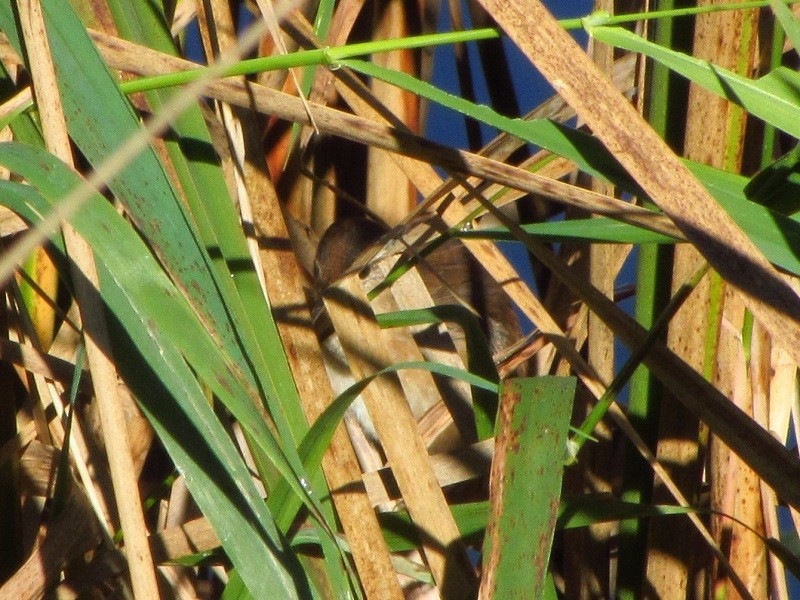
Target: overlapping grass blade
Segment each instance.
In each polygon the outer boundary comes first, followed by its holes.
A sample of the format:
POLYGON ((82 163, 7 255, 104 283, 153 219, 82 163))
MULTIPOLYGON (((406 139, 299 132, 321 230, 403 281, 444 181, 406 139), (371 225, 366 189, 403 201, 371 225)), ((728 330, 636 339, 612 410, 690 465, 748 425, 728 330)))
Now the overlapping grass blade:
MULTIPOLYGON (((234 316, 235 330, 246 356, 265 395, 267 404, 285 445, 294 449, 308 429, 288 363, 282 351, 282 341, 252 263, 238 214, 228 189, 199 106, 193 105, 172 124, 173 134, 165 140, 170 162, 177 175, 199 235, 218 273, 223 301, 234 316)), ((151 48, 173 55, 177 52, 162 11, 155 6, 111 0, 110 4, 118 27, 125 37, 151 48)), ((300 506, 299 498, 292 494, 288 482, 272 483, 268 463, 256 446, 252 448, 261 477, 274 488, 269 502, 281 531, 287 531, 300 506)), ((343 563, 336 547, 326 544, 326 558, 329 580, 342 593, 347 593, 346 579, 341 568, 343 563)), ((147 92, 148 102, 156 112, 161 110, 179 90, 162 89, 147 92)), ((310 477, 308 483, 320 498, 329 497, 324 478, 310 477)), ((331 507, 323 504, 324 517, 328 523, 335 523, 331 507)))
MULTIPOLYGON (((279 385, 271 379, 271 371, 267 369, 260 373, 264 380, 257 380, 253 365, 260 355, 249 315, 242 306, 242 300, 231 279, 254 278, 253 268, 227 191, 220 196, 221 171, 216 167, 217 183, 207 188, 214 174, 195 181, 191 187, 204 190, 209 195, 202 200, 218 202, 213 220, 196 206, 191 214, 181 201, 154 151, 150 149, 133 159, 127 168, 109 183, 109 187, 124 204, 132 219, 147 238, 172 278, 201 315, 207 315, 207 324, 253 385, 265 386, 264 392, 279 431, 285 439, 292 439, 280 400, 297 399, 290 377, 281 377, 279 385), (205 232, 215 232, 208 223, 225 224, 224 236, 210 235, 211 239, 203 240, 195 226, 198 221, 205 232), (215 269, 206 247, 218 253, 225 247, 225 265, 217 261, 215 269), (227 197, 228 205, 222 208, 227 197)), ((59 79, 70 134, 91 163, 97 164, 117 148, 122 140, 138 129, 138 119, 108 71, 77 17, 66 6, 45 2, 44 6, 54 55, 60 73, 70 74, 59 79)), ((193 169, 200 164, 215 165, 213 150, 203 137, 188 140, 185 144, 193 146, 193 169)), ((269 351, 275 371, 282 364, 288 372, 280 344, 272 343, 269 351)), ((0 6, 0 27, 5 31, 14 30, 11 10, 0 6)), ((272 320, 259 291, 261 313, 253 316, 266 319, 264 327, 268 330, 272 320)), ((9 40, 18 48, 19 41, 12 33, 9 40)), ((260 305, 251 299, 250 308, 260 305)))
POLYGON ((628 51, 640 53, 657 61, 708 90, 740 106, 755 116, 795 137, 800 139, 800 74, 785 67, 779 67, 759 79, 753 80, 707 62, 648 41, 627 30, 617 27, 587 25, 587 30, 596 40, 628 51))
MULTIPOLYGON (((216 282, 225 306, 230 313, 235 334, 245 351, 246 361, 260 385, 273 418, 286 446, 296 447, 308 428, 273 316, 265 299, 246 244, 241 225, 199 107, 195 105, 189 108, 173 125, 173 136, 165 141, 172 164, 178 176, 200 239, 208 252, 219 276, 216 282)), ((166 53, 177 54, 161 11, 141 4, 112 0, 111 5, 116 21, 122 32, 133 40, 166 53)), ((289 525, 300 505, 289 495, 289 501, 275 505, 277 522, 289 525)), ((176 90, 156 90, 148 93, 148 100, 156 111, 171 99, 176 90)), ((313 480, 319 497, 327 496, 323 480, 313 480)))
POLYGON ((576 386, 576 378, 540 377, 509 380, 504 386, 501 402, 501 417, 498 421, 498 434, 492 468, 492 512, 484 542, 484 574, 480 589, 490 597, 507 598, 541 597, 545 580, 561 491, 568 428, 576 386))
MULTIPOLYGON (((111 259, 124 281, 120 286, 139 316, 149 325, 162 327, 192 366, 253 438, 256 444, 282 474, 297 497, 305 503, 314 515, 320 515, 318 503, 307 488, 309 479, 305 474, 295 446, 279 443, 256 407, 260 398, 235 361, 221 347, 203 318, 160 268, 141 240, 125 222, 101 196, 96 195, 88 205, 92 210, 83 210, 73 224, 81 234, 107 264, 111 259), (117 229, 112 235, 108 230, 116 222, 117 229)), ((5 144, 0 152, 0 162, 29 181, 36 182, 39 192, 51 203, 57 202, 61 195, 78 185, 78 176, 49 154, 21 144, 5 144)), ((38 214, 29 212, 25 217, 34 220, 48 210, 41 210, 38 214)))
MULTIPOLYGON (((222 176, 218 158, 213 148, 211 138, 198 105, 193 105, 183 112, 172 125, 172 134, 164 139, 164 144, 168 152, 171 165, 180 182, 182 195, 191 209, 200 237, 208 248, 219 249, 211 257, 215 263, 221 263, 220 271, 223 277, 228 269, 224 266, 250 259, 240 248, 233 248, 231 242, 241 235, 241 228, 235 218, 229 191, 222 176), (213 220, 206 218, 206 212, 218 213, 220 218, 213 220)), ((164 16, 157 7, 135 2, 120 2, 116 0, 108 0, 116 25, 123 37, 163 53, 176 56, 177 50, 164 20, 164 16)), ((158 112, 180 91, 173 89, 160 89, 144 93, 153 112, 158 112)), ((231 270, 236 274, 249 269, 231 270)))
MULTIPOLYGON (((148 237, 164 266, 202 315, 209 315, 209 326, 232 356, 241 357, 229 318, 218 297, 216 282, 210 280, 207 255, 201 245, 190 218, 152 147, 134 158, 125 170, 107 184, 120 200, 139 229, 148 237)), ((61 3, 44 2, 43 6, 55 64, 59 74, 60 91, 71 137, 91 163, 98 164, 139 128, 138 119, 130 105, 120 93, 116 84, 74 13, 61 3)), ((10 5, 1 5, 0 10, 0 27, 7 34, 12 45, 21 53, 10 5)))
MULTIPOLYGON (((283 459, 297 475, 290 486, 313 507, 315 503, 300 484, 302 465, 296 453, 296 442, 289 423, 283 403, 294 408, 290 411, 296 415, 299 410, 297 396, 270 312, 258 289, 252 284, 246 287, 250 301, 248 305, 259 313, 251 316, 243 307, 242 299, 233 282, 237 276, 254 281, 253 266, 246 252, 241 231, 229 226, 225 239, 239 248, 226 256, 233 268, 218 262, 214 266, 204 243, 193 224, 195 216, 182 203, 152 147, 132 160, 127 168, 109 183, 109 187, 124 204, 128 213, 145 236, 173 281, 192 305, 195 315, 223 348, 236 372, 249 389, 250 402, 254 405, 266 400, 280 436, 283 459), (253 319, 261 318, 261 346, 255 338, 253 319), (280 372, 277 383, 272 376, 280 372), (269 368, 264 355, 270 357, 269 368)), ((45 2, 43 6, 54 55, 60 73, 70 74, 59 79, 71 136, 91 162, 98 164, 120 145, 120 140, 139 129, 138 119, 105 66, 78 19, 68 7, 56 2, 45 2)), ((0 28, 9 32, 10 43, 19 47, 12 11, 3 4, 0 8, 0 28)), ((234 222, 232 205, 213 216, 216 221, 234 222)), ((252 412, 253 421, 245 428, 250 431, 268 431, 252 412)), ((300 504, 291 501, 279 509, 294 514, 300 504)), ((221 241, 209 240, 212 250, 219 250, 221 241)), ((259 444, 275 444, 271 435, 259 444)), ((197 218, 211 218, 201 211, 197 218)), ((296 426, 299 419, 290 419, 296 426)))
MULTIPOLYGON (((101 296, 108 306, 110 327, 115 343, 114 352, 121 370, 178 468, 185 474, 188 486, 199 506, 212 522, 233 562, 243 573, 252 592, 266 597, 305 596, 309 593, 308 583, 294 555, 288 552, 268 510, 251 481, 248 470, 210 406, 194 375, 179 350, 180 346, 196 345, 211 363, 219 353, 215 343, 133 230, 101 196, 97 197, 74 218, 74 226, 95 249, 101 285, 101 296)), ((29 181, 39 180, 53 194, 64 188, 63 176, 77 177, 50 155, 15 144, 0 148, 0 161, 8 167, 19 160, 19 169, 29 181)), ((3 203, 34 223, 51 208, 53 198, 47 200, 30 186, 1 181, 3 203)), ((236 413, 251 410, 253 406, 245 401, 236 413)), ((201 376, 215 378, 207 369, 197 369, 201 376)))
MULTIPOLYGON (((411 90, 445 106, 486 122, 497 128, 572 160, 583 171, 610 181, 631 193, 639 193, 638 188, 598 140, 587 134, 547 120, 526 121, 504 117, 496 113, 489 107, 477 105, 451 95, 425 82, 420 81, 406 74, 382 68, 370 63, 347 59, 342 64, 368 75, 411 90)), ((688 161, 684 161, 708 190, 751 238, 768 259, 777 266, 795 274, 800 274, 800 262, 794 250, 796 240, 800 240, 800 225, 777 213, 748 200, 744 193, 747 178, 688 161)), ((798 116, 795 126, 800 122, 800 110, 795 106, 798 116)))
MULTIPOLYGON (((523 230, 547 242, 556 242, 591 243, 595 242, 629 244, 671 244, 677 241, 672 237, 605 217, 599 217, 591 219, 575 219, 537 223, 522 225, 523 230)), ((496 241, 513 241, 517 239, 506 228, 496 227, 453 232, 460 239, 490 239, 496 241)))

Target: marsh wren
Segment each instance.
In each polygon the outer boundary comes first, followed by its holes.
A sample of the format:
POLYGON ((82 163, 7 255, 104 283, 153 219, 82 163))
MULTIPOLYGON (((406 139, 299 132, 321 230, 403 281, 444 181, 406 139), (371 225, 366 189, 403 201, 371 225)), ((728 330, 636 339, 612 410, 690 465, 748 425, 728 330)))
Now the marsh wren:
MULTIPOLYGON (((400 253, 400 261, 415 260, 420 276, 435 305, 460 304, 468 306, 478 317, 492 353, 505 349, 521 337, 520 326, 510 301, 500 286, 475 259, 458 239, 450 239, 423 256, 406 250, 400 253)), ((336 221, 327 230, 319 242, 314 267, 314 276, 318 289, 323 290, 348 271, 365 251, 372 247, 377 249, 380 241, 388 234, 389 228, 374 220, 364 217, 348 217, 336 221)), ((326 365, 336 393, 340 393, 353 383, 343 354, 334 337, 323 335, 323 348, 326 353, 326 365)), ((375 433, 363 404, 356 400, 350 411, 364 428, 368 436, 374 441, 375 433)), ((464 336, 459 327, 447 327, 453 342, 463 362, 467 364, 464 336)), ((420 411, 410 398, 412 410, 417 418, 421 417, 420 411)))

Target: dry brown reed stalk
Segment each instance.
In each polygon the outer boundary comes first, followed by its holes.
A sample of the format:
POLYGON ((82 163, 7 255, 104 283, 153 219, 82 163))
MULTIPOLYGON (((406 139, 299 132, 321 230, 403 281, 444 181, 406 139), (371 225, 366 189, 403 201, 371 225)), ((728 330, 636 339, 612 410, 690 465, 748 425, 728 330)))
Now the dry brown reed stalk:
MULTIPOLYGON (((312 319, 303 285, 305 279, 294 253, 274 249, 275 240, 282 240, 288 249, 291 240, 277 194, 266 170, 267 159, 260 144, 259 123, 252 113, 222 104, 221 108, 228 124, 227 130, 231 143, 239 145, 239 152, 235 159, 238 198, 241 206, 250 208, 242 214, 242 221, 253 225, 256 247, 253 260, 262 270, 262 280, 274 311, 284 317, 278 319, 278 326, 308 421, 313 424, 334 397, 323 363, 320 347, 312 327, 312 319), (258 240, 273 240, 261 249, 258 240)), ((387 548, 364 487, 360 482, 360 472, 353 449, 344 429, 340 425, 323 460, 323 468, 364 590, 369 598, 400 598, 401 591, 394 575, 387 548)), ((224 31, 226 22, 232 32, 232 20, 226 3, 215 3, 205 22, 224 31)), ((236 41, 216 32, 223 52, 236 41)), ((216 48, 208 47, 207 51, 215 52, 216 48)))
MULTIPOLYGON (((302 152, 267 154, 261 144, 264 115, 306 125, 315 123, 322 134, 346 138, 369 147, 366 204, 405 234, 417 191, 427 198, 417 212, 438 212, 445 224, 424 236, 462 225, 486 199, 506 191, 498 205, 512 203, 528 193, 595 214, 605 214, 695 243, 719 266, 729 251, 705 234, 710 224, 689 207, 666 199, 675 178, 659 178, 642 155, 652 142, 625 146, 644 130, 637 120, 622 125, 622 135, 609 131, 623 94, 631 89, 629 57, 614 90, 553 30, 548 16, 536 2, 533 19, 549 37, 544 41, 520 3, 486 0, 484 4, 530 55, 533 42, 541 45, 535 60, 576 111, 557 98, 547 105, 557 116, 585 118, 673 218, 658 216, 614 197, 614 190, 600 183, 587 190, 561 181, 576 167, 561 159, 532 174, 528 168, 547 157, 543 152, 517 165, 507 164, 517 145, 504 135, 478 153, 457 151, 429 142, 412 132, 421 109, 406 93, 377 85, 371 90, 344 69, 333 73, 320 68, 311 102, 240 80, 210 82, 206 92, 220 104, 216 118, 224 124, 225 139, 219 147, 249 234, 254 262, 267 276, 261 280, 274 310, 287 318, 277 323, 309 422, 316 420, 333 396, 313 331, 300 252, 258 247, 259 237, 288 245, 291 237, 280 200, 285 192, 316 227, 328 223, 335 213, 331 198, 341 181, 321 167, 320 154, 304 132, 299 137, 302 152), (276 189, 266 165, 277 166, 286 189, 276 189), (446 167, 454 176, 444 183, 433 165, 446 167), (580 86, 585 74, 587 82, 605 82, 593 90, 580 86), (596 98, 601 109, 586 105, 586 98, 596 98), (583 71, 568 71, 572 59, 583 71), (309 181, 301 175, 318 168, 309 181), (296 164, 312 157, 309 168, 296 164)), ((340 427, 322 464, 367 598, 400 597, 401 592, 372 507, 398 498, 383 485, 382 477, 391 467, 413 521, 434 534, 421 543, 433 576, 445 594, 461 598, 475 590, 475 582, 442 488, 485 475, 494 440, 444 454, 428 455, 425 443, 453 425, 430 375, 414 372, 377 378, 365 395, 390 465, 361 474, 347 436, 340 427), (422 398, 428 411, 420 422, 409 414, 406 398, 422 398)), ((798 332, 775 338, 780 316, 757 298, 748 300, 769 330, 756 329, 749 360, 735 336, 728 336, 726 367, 716 382, 745 412, 731 406, 723 394, 703 380, 701 357, 679 351, 689 343, 680 331, 699 326, 679 316, 671 331, 669 347, 657 344, 646 360, 686 409, 673 415, 693 433, 702 418, 754 471, 724 451, 717 454, 714 493, 725 511, 732 514, 743 507, 721 503, 736 485, 761 489, 747 497, 747 515, 739 515, 755 529, 776 536, 776 492, 791 505, 800 506, 800 493, 786 473, 798 475, 797 460, 763 430, 767 426, 786 432, 796 381, 796 345, 782 358, 777 343, 797 340, 798 332), (780 365, 778 376, 769 378, 768 369, 780 365), (780 385, 792 390, 778 401, 780 385)), ((557 306, 539 300, 493 243, 475 240, 465 244, 541 332, 527 351, 537 351, 541 371, 576 372, 592 395, 601 396, 613 374, 613 336, 635 348, 648 334, 613 304, 614 282, 627 250, 592 247, 588 282, 545 248, 520 234, 546 270, 565 282, 557 306), (588 344, 588 360, 580 353, 588 344)), ((419 276, 405 275, 388 296, 370 302, 355 269, 327 293, 326 302, 357 379, 399 360, 430 358, 408 333, 380 331, 371 312, 414 306, 403 294, 416 298, 428 295, 419 276)), ((680 479, 664 465, 698 460, 701 449, 694 442, 676 449, 665 428, 655 457, 617 404, 611 406, 611 419, 646 458, 667 491, 663 499, 687 506, 696 501, 700 478, 680 479)), ((721 523, 713 538, 696 514, 688 517, 720 561, 741 597, 760 597, 766 586, 763 567, 751 578, 740 577, 751 563, 761 564, 762 540, 740 538, 726 556, 719 548, 721 523)), ((194 64, 96 32, 94 37, 111 66, 126 72, 149 75, 194 68, 194 64)), ((179 526, 174 520, 144 543, 157 562, 216 547, 221 543, 204 517, 179 526)), ((43 376, 67 382, 74 369, 22 341, 0 343, 0 354, 38 375, 33 385, 48 394, 43 376)), ((591 564, 576 560, 563 589, 577 594, 603 596, 610 592, 609 547, 601 546, 591 564)), ((213 0, 198 7, 208 54, 236 46, 229 3, 213 0)), ((689 594, 688 557, 674 565, 653 550, 646 571, 661 595, 689 594)), ((327 44, 346 41, 364 4, 358 0, 339 2, 327 44)), ((745 264, 791 305, 782 281, 751 247, 744 246, 745 264)), ((582 474, 574 489, 596 486, 609 490, 614 456, 597 455, 595 472, 582 474)), ((387 2, 387 19, 373 30, 394 38, 407 32, 408 16, 399 2, 387 2)), ((716 212, 716 205, 690 181, 683 187, 689 199, 719 218, 713 225, 737 239, 738 231, 716 212)), ((303 18, 296 14, 286 29, 310 47, 320 44, 303 18)), ((0 449, 0 460, 32 440, 36 427, 30 423, 0 449)), ((726 296, 726 315, 740 332, 744 310, 739 292, 726 296)), ((699 259, 690 247, 679 256, 674 282, 678 286, 699 259)), ((698 316, 709 302, 701 290, 686 311, 698 316)), ((599 71, 611 74, 610 51, 598 52, 599 71)), ((195 584, 173 574, 172 588, 190 592, 195 584)), ((388 58, 393 67, 408 70, 407 54, 388 58)), ((773 588, 781 591, 780 563, 772 562, 773 588)), ((677 163, 656 143, 656 153, 671 169, 677 163)), ((381 278, 390 270, 382 263, 372 266, 371 276, 381 278)), ((178 520, 180 502, 174 497, 168 513, 178 520)), ((99 368, 92 360, 92 381, 102 386, 99 368)), ((134 589, 144 590, 146 575, 135 577, 134 589)), ((34 72, 37 101, 46 99, 34 72)), ((607 430, 600 453, 611 445, 607 430)))
MULTIPOLYGON (((708 478, 712 485, 711 505, 724 513, 736 516, 757 532, 763 532, 762 509, 757 475, 715 439, 708 448, 702 445, 702 425, 670 394, 662 402, 658 455, 665 463, 674 465, 675 475, 687 496, 697 498, 702 490, 701 473, 706 453, 710 451, 711 465, 708 478), (733 500, 725 489, 754 490, 733 500)), ((744 113, 730 103, 692 85, 689 94, 684 151, 687 158, 727 170, 741 171, 744 142, 744 113)), ((695 27, 693 54, 728 69, 742 71, 742 65, 752 65, 755 51, 755 12, 736 12, 698 16, 695 27), (727 42, 722 44, 715 42, 723 31, 727 42)), ((683 533, 676 534, 676 527, 653 521, 651 525, 647 571, 659 595, 686 595, 694 585, 692 570, 699 571, 692 544, 678 543, 678 539, 689 534, 683 524, 676 524, 683 533)), ((698 372, 709 372, 705 345, 697 341, 698 332, 713 331, 716 325, 710 322, 709 308, 712 304, 713 288, 726 285, 714 276, 701 283, 675 317, 669 328, 668 346, 698 372)), ((735 530, 727 552, 733 569, 745 577, 744 583, 751 594, 758 598, 766 593, 766 563, 763 543, 755 533, 716 516, 711 522, 715 538, 721 545, 726 531, 735 530)), ((722 327, 716 360, 716 384, 748 414, 752 414, 749 386, 741 376, 746 372, 741 344, 727 327, 722 327)), ((694 247, 686 245, 676 249, 673 264, 673 289, 701 258, 694 247)), ((741 323, 744 307, 738 294, 726 292, 722 319, 741 323)), ((663 498, 663 491, 656 486, 655 498, 663 498)), ((704 576, 713 580, 711 571, 704 576)))
MULTIPOLYGON (((85 333, 84 340, 102 426, 103 439, 110 468, 117 512, 126 536, 125 546, 134 594, 140 597, 156 597, 158 593, 154 567, 147 540, 147 533, 128 436, 128 431, 122 403, 124 397, 118 394, 117 371, 108 350, 111 346, 99 291, 98 278, 91 247, 66 223, 63 227, 64 239, 73 265, 72 272, 85 333)), ((71 149, 41 9, 38 0, 31 0, 20 4, 20 14, 25 42, 31 66, 35 97, 42 115, 48 116, 41 121, 46 148, 72 167, 73 162, 71 149)))
MULTIPOLYGON (((481 263, 487 266, 488 270, 511 287, 512 296, 523 310, 542 328, 544 323, 544 330, 550 332, 556 340, 563 340, 563 335, 547 313, 541 308, 536 308, 536 302, 526 287, 520 283, 514 272, 491 244, 483 244, 478 241, 467 245, 477 251, 476 255, 481 263)), ((453 213, 457 204, 451 204, 449 209, 444 214, 445 218, 449 225, 454 226, 461 222, 466 215, 464 211, 453 213)), ((560 343, 558 348, 572 358, 573 367, 578 365, 579 371, 585 374, 591 372, 587 370, 581 371, 580 365, 584 364, 569 344, 560 343)), ((614 413, 616 417, 626 423, 626 431, 634 440, 638 440, 638 447, 646 456, 650 456, 644 445, 619 411, 614 413)), ((603 389, 597 386, 597 379, 589 375, 587 381, 591 389, 603 389)), ((669 481, 668 475, 656 463, 652 462, 660 476, 669 481)), ((431 189, 430 183, 424 183, 422 189, 431 189)), ((679 493, 677 496, 685 506, 686 502, 679 493)), ((698 527, 702 527, 699 521, 695 520, 698 527)), ((425 165, 419 165, 424 171, 425 165)), ((710 538, 706 532, 707 538, 710 542, 710 538)))
MULTIPOLYGON (((473 594, 475 579, 458 529, 429 463, 427 453, 415 420, 394 375, 381 375, 364 390, 363 396, 379 438, 411 516, 426 535, 421 543, 433 577, 446 596, 465 597, 473 594)), ((324 297, 326 306, 355 378, 361 381, 405 357, 396 355, 402 347, 410 348, 415 344, 393 344, 386 331, 380 329, 371 312, 366 293, 357 275, 353 274, 345 278, 327 292, 324 297), (370 340, 370 347, 365 347, 364 340, 370 340)))

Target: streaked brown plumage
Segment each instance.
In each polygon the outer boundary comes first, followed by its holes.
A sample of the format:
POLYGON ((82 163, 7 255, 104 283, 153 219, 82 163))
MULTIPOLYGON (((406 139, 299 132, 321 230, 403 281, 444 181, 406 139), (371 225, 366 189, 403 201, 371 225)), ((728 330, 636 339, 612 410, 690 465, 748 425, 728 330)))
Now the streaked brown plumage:
MULTIPOLYGON (((458 240, 450 240, 419 261, 420 274, 435 304, 452 304, 461 301, 472 307, 481 318, 482 324, 493 353, 503 350, 521 337, 519 322, 510 302, 500 286, 477 262, 474 258, 458 240)), ((319 287, 324 288, 346 272, 363 252, 378 241, 388 232, 388 228, 373 220, 362 217, 349 217, 337 221, 329 227, 321 239, 317 251, 314 269, 314 275, 319 287)))

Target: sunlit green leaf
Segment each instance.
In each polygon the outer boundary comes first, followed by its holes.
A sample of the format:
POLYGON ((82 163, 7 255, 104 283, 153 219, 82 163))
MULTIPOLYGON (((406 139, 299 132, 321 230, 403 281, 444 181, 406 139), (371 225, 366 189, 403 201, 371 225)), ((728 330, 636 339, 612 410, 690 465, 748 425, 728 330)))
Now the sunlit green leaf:
POLYGON ((492 510, 483 544, 483 566, 492 572, 490 596, 500 598, 537 598, 541 596, 545 581, 557 516, 566 452, 567 435, 576 385, 575 378, 551 377, 526 378, 506 381, 501 396, 501 408, 493 462, 492 510))
MULTIPOLYGON (((210 362, 219 349, 193 315, 188 306, 131 228, 104 198, 98 196, 73 218, 73 225, 95 250, 102 297, 108 308, 108 323, 121 373, 137 396, 142 407, 178 468, 183 472, 192 495, 213 525, 235 565, 248 576, 251 588, 261 594, 303 596, 304 575, 294 556, 288 552, 265 504, 252 483, 248 470, 207 401, 204 393, 180 352, 178 328, 186 333, 185 341, 211 352, 204 357, 210 362)), ((40 183, 52 193, 69 189, 58 176, 69 177, 71 172, 51 155, 16 144, 0 147, 0 163, 24 173, 29 181, 40 183)), ((0 201, 32 223, 51 210, 53 200, 47 200, 31 187, 0 180, 0 201)))
POLYGON ((660 62, 669 68, 708 90, 737 104, 753 115, 800 139, 800 73, 781 66, 759 79, 750 79, 708 62, 651 42, 621 27, 600 26, 587 28, 591 36, 604 43, 633 52, 640 53, 660 62))

